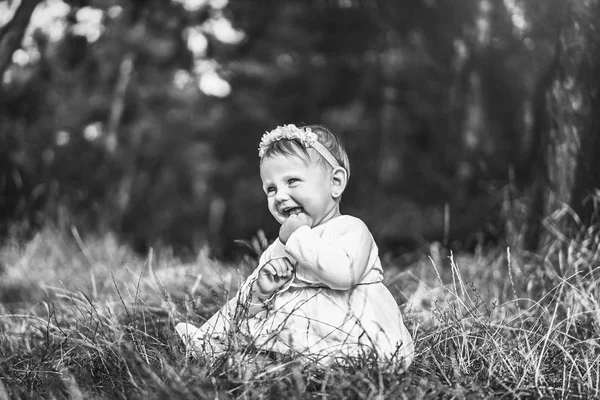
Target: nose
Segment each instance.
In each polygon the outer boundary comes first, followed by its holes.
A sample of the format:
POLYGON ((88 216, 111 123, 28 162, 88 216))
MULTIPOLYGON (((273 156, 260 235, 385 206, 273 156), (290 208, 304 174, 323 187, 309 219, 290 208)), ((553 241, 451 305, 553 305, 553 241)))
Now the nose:
POLYGON ((286 190, 278 190, 275 196, 275 200, 279 203, 285 201, 289 199, 289 196, 286 190))

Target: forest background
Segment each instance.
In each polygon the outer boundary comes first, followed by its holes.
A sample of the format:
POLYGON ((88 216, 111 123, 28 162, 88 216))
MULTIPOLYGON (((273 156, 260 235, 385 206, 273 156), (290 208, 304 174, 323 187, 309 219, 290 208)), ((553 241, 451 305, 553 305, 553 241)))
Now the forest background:
POLYGON ((0 236, 25 238, 49 223, 68 233, 74 226, 82 236, 112 231, 142 254, 152 247, 170 247, 181 256, 194 256, 202 248, 210 248, 213 256, 232 259, 241 253, 235 239, 248 239, 261 228, 273 239, 278 226, 268 213, 258 174, 257 143, 264 132, 285 123, 326 125, 346 142, 354 174, 345 195, 342 211, 365 219, 383 250, 396 256, 435 241, 457 249, 472 249, 478 244, 508 240, 535 249, 543 238, 542 219, 568 203, 584 218, 592 218, 583 201, 598 185, 598 123, 593 111, 598 109, 598 1, 529 0, 409 0, 405 1, 313 0, 209 0, 145 1, 87 0, 0 1, 0 38, 2 82, 0 100, 0 236))

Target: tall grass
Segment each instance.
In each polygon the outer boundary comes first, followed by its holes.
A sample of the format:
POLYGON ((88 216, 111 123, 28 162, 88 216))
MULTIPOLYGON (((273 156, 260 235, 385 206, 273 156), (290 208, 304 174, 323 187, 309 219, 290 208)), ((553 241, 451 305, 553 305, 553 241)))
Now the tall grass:
POLYGON ((199 324, 220 308, 254 267, 252 261, 229 265, 212 260, 203 251, 194 262, 183 263, 167 251, 157 251, 141 259, 111 236, 82 240, 75 230, 66 234, 47 229, 25 245, 9 244, 0 249, 0 400, 26 398, 203 398, 439 398, 599 398, 600 374, 598 283, 599 237, 593 227, 570 238, 557 239, 541 257, 506 248, 491 249, 473 254, 453 254, 434 244, 429 255, 402 272, 389 267, 385 281, 399 300, 416 345, 416 358, 407 372, 369 367, 367 362, 324 369, 289 357, 265 367, 264 357, 241 345, 215 360, 188 359, 173 326, 184 320, 199 324))

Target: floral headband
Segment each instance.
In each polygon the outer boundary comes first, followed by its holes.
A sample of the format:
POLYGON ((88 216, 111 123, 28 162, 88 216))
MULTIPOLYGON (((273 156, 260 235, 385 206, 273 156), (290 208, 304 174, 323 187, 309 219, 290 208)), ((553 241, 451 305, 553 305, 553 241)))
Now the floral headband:
POLYGON ((270 145, 282 139, 289 140, 297 139, 307 148, 312 148, 318 152, 334 169, 340 167, 339 163, 327 148, 319 142, 317 134, 308 127, 304 128, 299 128, 292 124, 279 126, 271 131, 264 134, 261 139, 258 150, 259 150, 259 157, 262 158, 270 145))

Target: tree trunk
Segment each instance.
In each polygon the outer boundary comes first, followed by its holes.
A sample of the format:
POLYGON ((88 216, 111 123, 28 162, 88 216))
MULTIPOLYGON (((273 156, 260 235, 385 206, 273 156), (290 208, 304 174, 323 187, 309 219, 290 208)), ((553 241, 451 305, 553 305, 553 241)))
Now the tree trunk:
POLYGON ((558 236, 568 236, 573 229, 591 225, 597 217, 593 202, 588 197, 600 187, 600 122, 596 112, 600 106, 600 39, 594 31, 600 16, 600 4, 583 5, 574 0, 567 3, 570 12, 558 38, 555 62, 540 80, 540 92, 534 98, 536 121, 532 146, 532 166, 534 173, 524 247, 531 251, 540 250, 549 239, 558 236), (564 218, 565 213, 557 212, 567 207, 575 212, 576 218, 564 218))
POLYGON ((531 131, 531 141, 529 150, 524 158, 529 165, 530 174, 527 178, 531 179, 532 184, 529 193, 527 218, 522 243, 523 249, 534 252, 538 249, 542 236, 542 223, 546 210, 547 199, 550 188, 550 181, 548 175, 548 150, 550 146, 550 132, 554 128, 549 106, 549 99, 552 86, 555 80, 559 66, 559 48, 557 39, 553 61, 543 71, 535 86, 531 102, 532 106, 533 120, 531 131))
MULTIPOLYGON (((572 207, 583 224, 587 226, 598 222, 599 216, 597 210, 600 197, 598 190, 600 190, 600 117, 592 115, 584 133, 580 141, 580 146, 577 161, 577 167, 574 173, 573 182, 573 186, 571 192, 571 201, 572 207)), ((600 65, 596 64, 597 68, 596 76, 592 77, 598 81, 595 84, 595 92, 590 100, 590 113, 600 109, 600 81, 596 78, 600 72, 600 65)))
POLYGON ((40 0, 22 0, 13 17, 5 26, 0 29, 0 79, 11 62, 13 53, 20 47, 23 37, 33 12, 40 0))

